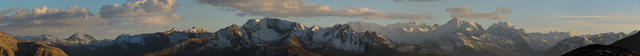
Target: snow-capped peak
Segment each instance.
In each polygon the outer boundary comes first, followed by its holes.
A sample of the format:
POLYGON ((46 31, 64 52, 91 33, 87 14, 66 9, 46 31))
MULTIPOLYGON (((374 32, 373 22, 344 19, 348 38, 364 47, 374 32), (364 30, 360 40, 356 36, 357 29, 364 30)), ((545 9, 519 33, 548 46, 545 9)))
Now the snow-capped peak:
POLYGON ((311 31, 315 31, 319 29, 320 27, 316 25, 315 25, 311 27, 311 31))
POLYGON ((88 34, 74 33, 76 34, 74 34, 65 40, 76 41, 95 41, 96 39, 92 36, 88 34))
POLYGON ((347 51, 350 53, 363 53, 367 47, 376 46, 386 46, 393 43, 380 34, 376 33, 365 33, 357 32, 353 31, 349 25, 345 24, 337 24, 332 27, 328 27, 324 28, 318 26, 306 27, 299 23, 273 18, 265 18, 263 19, 252 19, 248 21, 248 22, 241 26, 236 26, 234 25, 220 30, 215 33, 217 39, 208 43, 213 43, 207 46, 218 48, 223 48, 227 47, 236 48, 240 48, 254 46, 276 46, 281 44, 273 42, 283 41, 283 39, 294 36, 301 39, 304 46, 309 49, 318 48, 323 48, 330 47, 341 50, 347 51))
POLYGON ((451 19, 448 23, 438 26, 438 28, 436 29, 434 29, 434 31, 439 32, 480 32, 484 31, 484 30, 481 26, 474 22, 469 20, 460 20, 456 18, 451 19), (461 30, 466 30, 464 31, 459 31, 461 30))
POLYGON ((254 33, 248 36, 257 37, 263 41, 275 41, 280 39, 286 35, 288 35, 285 33, 287 33, 298 30, 305 30, 305 28, 302 24, 294 22, 291 22, 274 18, 266 18, 262 19, 252 19, 246 22, 242 27, 244 27, 241 29, 245 29, 249 32, 250 32, 254 33))

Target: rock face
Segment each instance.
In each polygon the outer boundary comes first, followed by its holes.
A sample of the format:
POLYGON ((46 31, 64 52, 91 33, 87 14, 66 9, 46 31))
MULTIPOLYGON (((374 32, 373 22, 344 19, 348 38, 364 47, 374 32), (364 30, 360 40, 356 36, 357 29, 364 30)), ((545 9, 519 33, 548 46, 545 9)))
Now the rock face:
POLYGON ((22 40, 19 40, 8 34, 2 33, 0 31, 0 56, 68 56, 66 53, 58 48, 50 46, 47 45, 41 42, 36 41, 22 42, 22 40))

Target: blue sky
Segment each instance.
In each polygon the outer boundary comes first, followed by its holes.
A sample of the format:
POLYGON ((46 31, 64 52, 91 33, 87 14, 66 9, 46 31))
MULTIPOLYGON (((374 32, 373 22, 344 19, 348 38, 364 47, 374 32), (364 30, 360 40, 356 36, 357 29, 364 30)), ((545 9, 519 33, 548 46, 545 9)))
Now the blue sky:
MULTIPOLYGON (((306 4, 316 4, 331 7, 331 10, 344 10, 350 7, 357 8, 366 8, 378 11, 382 11, 388 13, 405 13, 432 17, 434 19, 420 19, 416 20, 406 19, 390 19, 386 18, 374 19, 370 19, 354 17, 321 16, 315 17, 287 18, 287 20, 299 22, 307 26, 317 25, 324 26, 330 26, 336 24, 342 24, 351 21, 361 21, 377 23, 383 25, 402 22, 413 22, 433 24, 441 24, 445 23, 451 18, 449 13, 445 11, 447 8, 464 7, 471 9, 474 13, 491 12, 495 11, 497 7, 507 8, 512 9, 512 13, 503 15, 509 18, 505 20, 494 20, 482 18, 463 18, 466 20, 471 20, 481 24, 483 27, 487 27, 496 22, 501 21, 506 21, 511 23, 520 28, 524 28, 528 32, 570 31, 580 34, 593 34, 607 32, 629 32, 640 28, 640 22, 633 22, 640 20, 640 1, 636 0, 446 0, 424 1, 405 1, 383 0, 301 0, 306 4)), ((231 11, 223 9, 223 6, 215 6, 195 0, 177 0, 179 5, 176 9, 175 14, 184 18, 168 24, 168 25, 182 29, 186 29, 195 26, 200 26, 204 27, 210 31, 214 31, 232 24, 242 24, 249 19, 259 19, 265 16, 236 16, 240 11, 231 11)), ((50 8, 59 8, 63 9, 76 4, 80 8, 86 8, 93 13, 97 14, 103 6, 108 5, 127 3, 127 0, 3 0, 0 3, 0 10, 8 10, 12 8, 28 9, 35 8, 40 8, 43 6, 50 8)), ((102 34, 104 37, 111 38, 115 34, 102 34)), ((126 31, 122 33, 149 33, 145 32, 126 31)), ((64 34, 59 36, 69 36, 64 34)), ((164 31, 159 30, 153 32, 164 31)))

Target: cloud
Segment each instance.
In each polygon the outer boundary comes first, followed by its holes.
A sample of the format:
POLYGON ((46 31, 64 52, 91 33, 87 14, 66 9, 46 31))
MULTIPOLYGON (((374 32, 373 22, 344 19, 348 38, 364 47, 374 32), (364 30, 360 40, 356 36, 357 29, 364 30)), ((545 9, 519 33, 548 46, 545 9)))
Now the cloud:
POLYGON ((598 32, 609 32, 614 31, 621 32, 625 31, 638 30, 636 29, 640 28, 640 24, 639 24, 633 21, 638 21, 637 17, 638 18, 640 18, 640 16, 631 15, 627 15, 618 13, 616 13, 606 16, 558 16, 556 17, 565 18, 596 18, 594 19, 571 19, 560 21, 559 21, 555 24, 559 24, 566 27, 572 27, 567 29, 568 30, 578 30, 577 32, 597 33, 598 32), (590 30, 588 31, 578 31, 580 30, 590 30))
POLYGON ((100 11, 101 17, 106 18, 110 18, 121 19, 124 21, 136 23, 153 24, 168 24, 174 21, 182 19, 182 17, 178 16, 177 15, 172 12, 174 12, 176 7, 177 7, 177 3, 173 0, 141 0, 137 1, 130 1, 121 5, 116 4, 112 5, 103 6, 100 11))
POLYGON ((571 27, 572 28, 567 28, 567 30, 573 30, 579 32, 593 33, 606 32, 622 32, 626 31, 637 30, 639 27, 640 29, 640 24, 632 24, 634 23, 626 24, 608 23, 597 23, 597 21, 589 20, 567 20, 563 21, 559 21, 559 23, 565 24, 563 26, 567 27, 571 27), (587 31, 580 31, 582 30, 589 30, 587 31))
POLYGON ((28 9, 21 9, 15 10, 15 13, 11 15, 3 17, 1 18, 3 19, 1 23, 7 24, 9 26, 56 26, 77 25, 87 25, 87 23, 96 24, 98 24, 105 21, 89 12, 84 8, 77 8, 77 6, 71 6, 65 10, 61 10, 56 8, 50 9, 45 6, 41 8, 35 8, 30 10, 28 9))
POLYGON ((325 6, 316 4, 306 4, 299 0, 197 0, 202 3, 207 4, 214 6, 228 7, 234 10, 242 11, 236 15, 243 16, 255 16, 278 17, 313 17, 326 16, 349 17, 355 17, 372 18, 370 19, 378 18, 401 19, 430 19, 430 17, 420 15, 403 13, 391 13, 380 11, 373 10, 368 8, 348 8, 344 10, 332 10, 329 6, 325 6))
POLYGON ((607 16, 557 16, 555 17, 564 18, 591 18, 589 19, 575 19, 575 21, 584 21, 590 23, 633 23, 633 21, 635 21, 640 20, 636 18, 640 18, 640 16, 633 15, 629 14, 625 14, 615 13, 607 16))
POLYGON ((560 16, 558 17, 567 18, 602 18, 611 19, 620 18, 621 17, 619 13, 615 13, 607 16, 560 16))
POLYGON ((16 12, 10 15, 0 17, 0 23, 5 24, 5 25, 0 26, 0 31, 20 34, 21 33, 27 34, 28 33, 58 33, 68 31, 86 31, 94 28, 89 28, 92 27, 106 25, 107 20, 105 20, 89 12, 84 8, 77 8, 77 6, 71 6, 66 9, 67 10, 63 10, 56 8, 49 8, 45 6, 41 8, 25 9, 23 9, 11 10, 16 12), (89 29, 84 29, 84 28, 88 28, 89 29))
POLYGON ((71 6, 66 9, 50 8, 43 6, 42 8, 24 9, 20 9, 0 11, 0 31, 20 35, 33 35, 44 34, 65 35, 79 32, 80 33, 87 33, 95 35, 117 35, 121 33, 107 33, 110 32, 126 32, 128 31, 141 32, 153 30, 158 30, 158 28, 162 28, 168 24, 174 21, 182 19, 181 17, 176 15, 173 13, 176 7, 176 4, 174 0, 139 0, 137 1, 129 1, 121 5, 117 4, 104 6, 101 9, 100 13, 96 14, 92 13, 84 8, 79 8, 76 6, 71 6))
POLYGON ((484 18, 496 20, 504 20, 508 19, 507 17, 502 14, 509 14, 511 13, 511 9, 507 8, 502 8, 498 7, 494 12, 487 12, 479 13, 475 13, 470 9, 466 7, 456 7, 454 8, 447 8, 446 11, 451 14, 450 16, 454 18, 484 18))

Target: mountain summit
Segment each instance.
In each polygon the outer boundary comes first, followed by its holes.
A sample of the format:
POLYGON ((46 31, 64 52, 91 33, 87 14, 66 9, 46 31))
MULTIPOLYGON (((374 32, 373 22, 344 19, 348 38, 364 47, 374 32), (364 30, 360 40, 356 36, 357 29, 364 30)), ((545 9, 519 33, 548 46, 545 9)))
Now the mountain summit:
POLYGON ((76 33, 74 34, 65 40, 76 41, 90 41, 88 42, 92 41, 96 41, 96 39, 92 36, 88 34, 84 34, 76 33))

